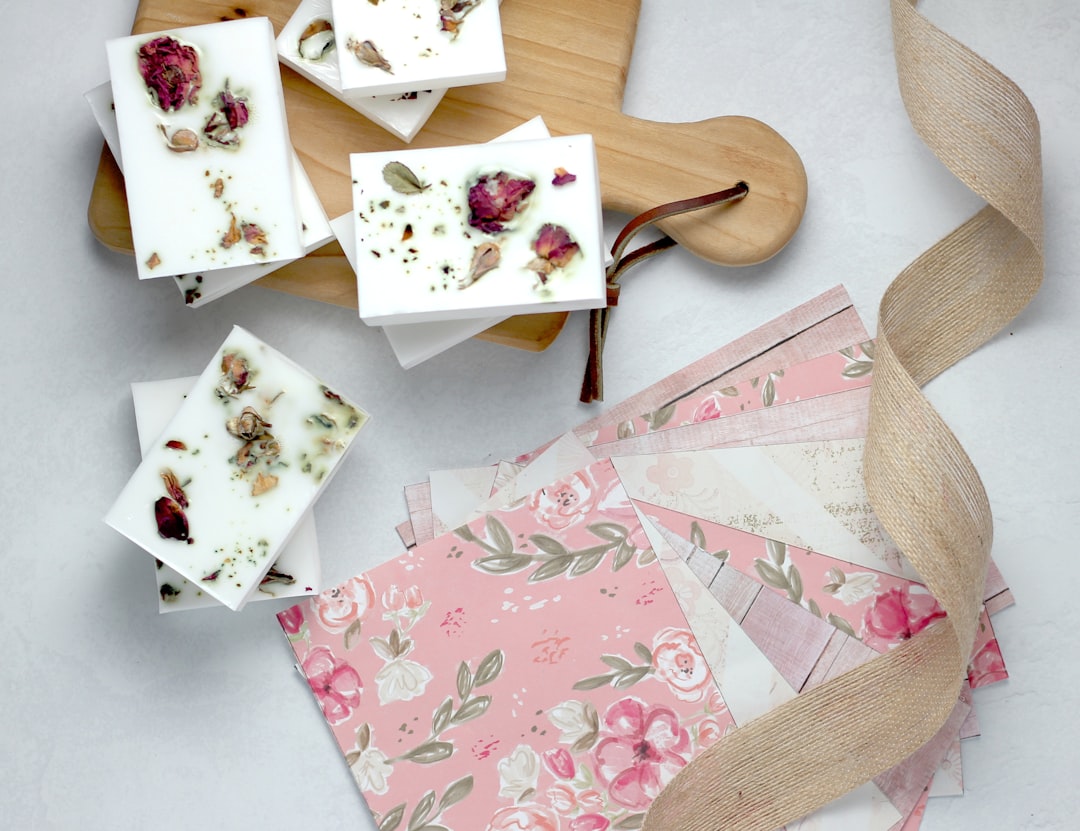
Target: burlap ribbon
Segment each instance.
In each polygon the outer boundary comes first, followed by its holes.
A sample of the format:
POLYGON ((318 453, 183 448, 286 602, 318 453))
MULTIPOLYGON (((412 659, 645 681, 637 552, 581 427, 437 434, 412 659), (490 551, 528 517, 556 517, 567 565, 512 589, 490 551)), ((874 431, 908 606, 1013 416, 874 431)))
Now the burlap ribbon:
POLYGON ((906 268, 887 289, 881 304, 864 473, 872 505, 884 525, 948 613, 948 618, 887 654, 804 694, 724 738, 678 774, 649 809, 645 831, 772 831, 825 805, 906 758, 938 732, 957 701, 975 635, 992 536, 991 511, 978 474, 950 430, 919 390, 921 386, 994 335, 1034 297, 1042 278, 1042 186, 1038 121, 1028 99, 1007 77, 914 11, 915 0, 891 0, 896 60, 901 93, 913 126, 936 155, 989 205, 906 268))

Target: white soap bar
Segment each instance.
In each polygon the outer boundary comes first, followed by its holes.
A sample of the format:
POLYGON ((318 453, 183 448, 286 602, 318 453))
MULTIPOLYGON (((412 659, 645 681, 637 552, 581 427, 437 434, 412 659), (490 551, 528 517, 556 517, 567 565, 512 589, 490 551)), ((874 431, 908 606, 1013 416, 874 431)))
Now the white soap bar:
POLYGON ((140 278, 178 275, 240 265, 294 259, 304 256, 290 170, 290 143, 272 28, 267 18, 248 18, 110 40, 107 48, 136 260, 140 278))
POLYGON ((459 11, 447 10, 436 0, 384 0, 374 3, 363 0, 330 0, 342 90, 362 89, 368 95, 383 95, 432 88, 444 88, 503 81, 506 73, 499 4, 493 0, 463 0, 453 5, 459 11))
MULTIPOLYGON (((270 263, 235 266, 197 274, 177 275, 174 279, 187 305, 196 308, 221 297, 289 264, 293 260, 281 260, 270 263)), ((296 152, 291 150, 291 175, 298 206, 301 241, 305 254, 313 252, 333 239, 334 233, 317 194, 296 152)), ((84 94, 106 142, 119 168, 124 171, 112 94, 111 82, 105 82, 84 94)))
MULTIPOLYGON (((252 601, 285 597, 299 597, 316 593, 321 580, 319 553, 313 512, 309 509, 297 525, 295 532, 252 597, 252 601)), ((139 443, 143 456, 149 451, 194 386, 197 377, 147 382, 136 382, 131 385, 139 443)), ((155 565, 159 613, 221 606, 204 588, 174 571, 159 560, 155 565)))
POLYGON ((351 155, 356 239, 359 314, 368 324, 399 324, 602 307, 606 303, 601 209, 593 137, 582 135, 536 140, 351 155))
POLYGON ((199 377, 189 396, 126 485, 104 521, 231 609, 240 609, 258 587, 303 517, 337 469, 368 415, 290 360, 237 326, 199 377))
POLYGON ((338 52, 335 47, 331 0, 302 0, 277 38, 277 51, 281 62, 337 99, 404 141, 410 142, 426 122, 444 96, 446 88, 424 89, 386 95, 372 95, 362 90, 342 90, 338 52))
MULTIPOLYGON (((400 365, 407 370, 437 355, 504 320, 504 315, 495 317, 383 326, 383 330, 400 365)), ((351 212, 331 220, 331 227, 354 271, 357 269, 355 227, 353 216, 351 212)), ((519 140, 546 137, 550 134, 541 116, 537 116, 492 140, 496 141, 519 140)))

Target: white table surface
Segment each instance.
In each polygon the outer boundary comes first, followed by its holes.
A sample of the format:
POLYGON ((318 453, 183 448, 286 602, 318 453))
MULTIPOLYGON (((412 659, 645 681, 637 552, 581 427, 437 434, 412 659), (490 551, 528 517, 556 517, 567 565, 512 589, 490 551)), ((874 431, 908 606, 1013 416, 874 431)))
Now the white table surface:
MULTIPOLYGON (((394 525, 405 516, 401 486, 424 478, 428 470, 488 462, 539 444, 596 412, 576 401, 586 347, 585 314, 576 313, 551 349, 539 355, 474 341, 408 372, 399 369, 380 331, 362 326, 353 312, 252 287, 195 311, 184 307, 171 280, 137 282, 132 260, 104 249, 92 236, 84 218, 101 142, 81 94, 106 78, 104 40, 129 32, 136 2, 31 4, 4 0, 0 99, 5 147, 0 155, 3 399, 0 432, 9 453, 0 476, 0 562, 7 599, 0 609, 0 826, 7 828, 373 828, 272 617, 282 603, 158 616, 151 561, 100 521, 139 459, 128 383, 198 372, 234 322, 245 326, 358 398, 375 416, 354 454, 316 507, 326 582, 337 582, 398 552, 394 525)), ((606 391, 611 404, 836 283, 844 283, 872 332, 881 292, 905 265, 982 205, 931 156, 910 127, 897 92, 887 0, 843 0, 829 4, 644 0, 624 110, 670 122, 737 113, 762 119, 783 134, 801 154, 809 174, 810 206, 795 240, 771 262, 740 270, 715 267, 675 250, 629 275, 607 345, 606 391)), ((1013 78, 1033 101, 1043 128, 1047 230, 1046 283, 1034 301, 1001 335, 929 385, 926 392, 961 439, 984 479, 996 517, 994 555, 1019 601, 995 623, 1012 678, 975 695, 984 735, 964 743, 965 797, 932 800, 926 829, 1077 828, 1075 787, 1080 767, 1077 570, 1080 488, 1077 441, 1080 224, 1080 5, 1068 0, 926 0, 923 12, 1013 78)))

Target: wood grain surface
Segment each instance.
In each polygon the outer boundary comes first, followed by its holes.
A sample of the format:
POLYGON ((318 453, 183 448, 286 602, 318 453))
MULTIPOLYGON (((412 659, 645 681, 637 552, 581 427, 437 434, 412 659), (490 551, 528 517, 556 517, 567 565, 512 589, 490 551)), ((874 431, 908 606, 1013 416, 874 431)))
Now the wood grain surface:
MULTIPOLYGON (((634 215, 662 203, 722 189, 745 180, 751 193, 740 202, 666 219, 661 229, 701 258, 726 266, 748 265, 764 261, 782 249, 798 228, 806 204, 806 176, 799 156, 781 136, 759 120, 731 115, 690 123, 657 123, 622 114, 621 103, 637 25, 640 0, 503 0, 502 18, 508 70, 505 82, 452 89, 409 147, 428 147, 484 142, 539 114, 554 135, 592 133, 596 143, 604 208, 634 215)), ((284 66, 282 75, 291 139, 329 216, 335 217, 351 209, 349 153, 406 148, 404 143, 284 66)), ((146 33, 241 17, 268 16, 278 32, 296 8, 293 0, 260 0, 240 6, 194 0, 141 0, 131 32, 146 33)), ((356 308, 355 278, 339 246, 334 243, 259 280, 260 285, 329 303, 356 308)), ((122 176, 105 148, 91 194, 87 218, 94 234, 107 248, 131 253, 132 243, 122 176)), ((543 349, 559 334, 566 313, 516 316, 480 336, 497 342, 534 350, 543 349)))

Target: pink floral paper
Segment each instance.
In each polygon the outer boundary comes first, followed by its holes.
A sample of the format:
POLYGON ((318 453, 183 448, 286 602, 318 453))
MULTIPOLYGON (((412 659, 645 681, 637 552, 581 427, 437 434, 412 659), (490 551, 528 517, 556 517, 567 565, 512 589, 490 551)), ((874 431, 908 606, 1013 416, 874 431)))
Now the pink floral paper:
POLYGON ((731 728, 732 721, 705 662, 610 463, 605 460, 536 492, 514 508, 492 513, 278 615, 313 694, 381 830, 402 829, 586 831, 637 827, 654 797, 682 767, 731 728))
MULTIPOLYGON (((882 654, 945 616, 944 611, 922 583, 840 560, 828 556, 649 503, 640 503, 639 508, 653 521, 718 557, 727 565, 755 579, 882 654)), ((967 678, 974 689, 1009 677, 988 616, 983 610, 967 678)))

